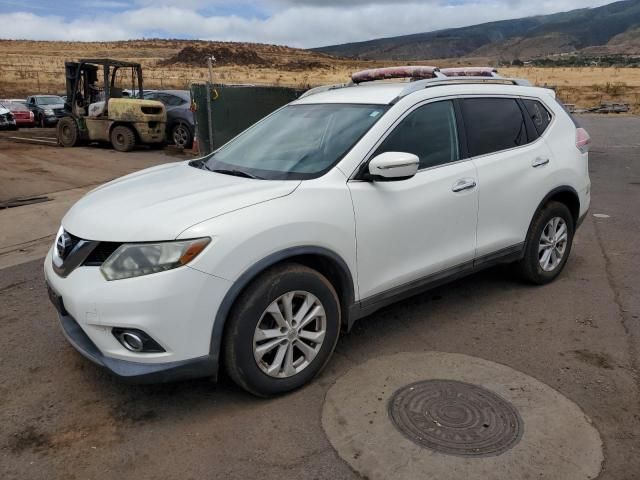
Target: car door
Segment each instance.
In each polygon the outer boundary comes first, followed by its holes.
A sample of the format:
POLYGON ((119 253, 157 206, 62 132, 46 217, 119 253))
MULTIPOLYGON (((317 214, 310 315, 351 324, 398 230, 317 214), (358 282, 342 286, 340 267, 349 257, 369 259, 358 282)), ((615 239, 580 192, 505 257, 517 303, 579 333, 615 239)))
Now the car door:
POLYGON ((552 166, 551 153, 543 138, 539 138, 525 112, 524 106, 519 99, 507 97, 478 97, 460 99, 465 127, 468 149, 476 167, 480 192, 479 199, 476 256, 480 261, 485 257, 520 249, 524 241, 533 215, 540 202, 550 189, 552 166))
POLYGON ((360 299, 374 303, 387 296, 407 292, 434 279, 470 265, 474 256, 478 198, 475 167, 471 161, 462 157, 458 137, 459 128, 452 99, 421 104, 403 117, 381 143, 370 158, 384 152, 397 151, 412 153, 420 158, 419 172, 412 178, 394 181, 369 181, 351 180, 348 184, 352 197, 356 223, 358 278, 360 299))

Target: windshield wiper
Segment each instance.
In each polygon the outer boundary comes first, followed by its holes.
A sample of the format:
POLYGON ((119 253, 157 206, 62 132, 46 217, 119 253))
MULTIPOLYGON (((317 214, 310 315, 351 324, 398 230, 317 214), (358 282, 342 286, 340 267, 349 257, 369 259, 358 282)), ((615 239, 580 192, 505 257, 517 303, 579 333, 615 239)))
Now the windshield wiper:
POLYGON ((239 170, 231 169, 210 169, 207 165, 207 169, 213 172, 247 178, 256 179, 263 179, 262 177, 256 176, 247 172, 239 170))

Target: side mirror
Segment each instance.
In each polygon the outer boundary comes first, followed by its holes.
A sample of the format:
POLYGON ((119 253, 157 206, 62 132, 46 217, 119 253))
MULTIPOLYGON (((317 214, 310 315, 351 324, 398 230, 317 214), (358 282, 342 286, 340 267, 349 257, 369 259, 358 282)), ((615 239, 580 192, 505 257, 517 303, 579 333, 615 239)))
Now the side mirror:
POLYGON ((411 178, 417 173, 419 166, 419 157, 413 154, 404 152, 385 152, 374 157, 369 163, 368 167, 369 175, 372 180, 401 180, 411 178))

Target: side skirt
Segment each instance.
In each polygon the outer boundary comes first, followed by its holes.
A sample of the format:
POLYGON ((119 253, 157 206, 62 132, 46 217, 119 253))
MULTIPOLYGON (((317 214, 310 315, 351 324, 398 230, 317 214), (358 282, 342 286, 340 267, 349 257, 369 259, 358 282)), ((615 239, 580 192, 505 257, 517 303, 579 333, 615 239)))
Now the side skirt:
POLYGON ((356 320, 365 317, 386 306, 416 295, 497 264, 508 263, 519 260, 524 256, 525 242, 502 249, 498 251, 441 271, 394 288, 366 298, 352 305, 349 310, 349 316, 346 327, 348 332, 356 320))

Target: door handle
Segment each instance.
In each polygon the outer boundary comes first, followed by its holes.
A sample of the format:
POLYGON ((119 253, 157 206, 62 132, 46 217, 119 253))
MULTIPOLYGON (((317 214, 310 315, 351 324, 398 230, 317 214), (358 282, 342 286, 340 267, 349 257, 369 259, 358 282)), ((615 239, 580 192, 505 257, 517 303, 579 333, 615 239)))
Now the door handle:
POLYGON ((532 163, 532 167, 536 168, 537 167, 543 166, 549 163, 550 162, 549 158, 539 157, 538 157, 534 159, 532 163))
POLYGON ((456 182, 452 187, 452 191, 455 192, 459 192, 472 189, 476 187, 476 183, 474 179, 466 178, 468 179, 461 179, 456 182))

